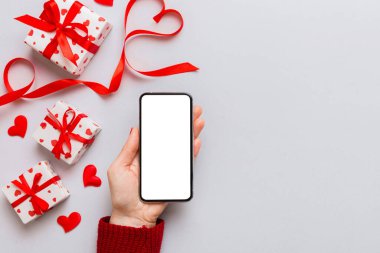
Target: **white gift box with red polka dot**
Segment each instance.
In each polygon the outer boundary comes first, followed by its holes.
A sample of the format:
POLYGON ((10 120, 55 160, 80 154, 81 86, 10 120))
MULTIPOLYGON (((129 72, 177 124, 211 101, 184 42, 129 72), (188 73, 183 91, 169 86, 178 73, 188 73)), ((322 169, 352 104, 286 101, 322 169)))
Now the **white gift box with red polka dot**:
MULTIPOLYGON (((83 24, 87 27, 89 36, 88 40, 97 45, 100 46, 110 31, 112 26, 105 18, 92 11, 85 6, 83 6, 80 10, 79 14, 75 16, 73 23, 79 23, 83 24)), ((84 70, 94 56, 92 53, 87 51, 79 45, 75 43, 68 36, 68 41, 72 51, 76 60, 77 66, 65 57, 62 53, 59 47, 57 49, 50 59, 53 63, 59 66, 74 75, 80 75, 84 70)), ((28 33, 28 34, 24 41, 36 51, 42 54, 42 53, 55 35, 55 32, 45 32, 36 28, 32 28, 28 33)), ((75 1, 72 0, 55 0, 59 8, 61 14, 60 17, 60 22, 62 23, 68 11, 75 1)))
POLYGON ((84 143, 75 139, 76 138, 71 137, 71 133, 78 136, 83 139, 90 140, 95 140, 96 135, 101 131, 101 127, 96 122, 86 115, 82 118, 74 125, 72 125, 73 128, 70 134, 57 128, 50 124, 47 118, 52 118, 53 116, 60 125, 64 125, 64 116, 68 124, 81 114, 84 114, 74 107, 62 101, 58 101, 48 112, 48 114, 41 123, 33 134, 33 138, 41 145, 51 152, 52 152, 61 137, 62 134, 66 134, 68 137, 67 141, 62 143, 62 151, 58 159, 62 160, 68 164, 73 164, 77 162, 89 147, 92 143, 84 143), (69 149, 68 141, 70 142, 71 150, 69 149))
MULTIPOLYGON (((23 223, 25 224, 43 215, 36 214, 36 212, 31 202, 31 197, 25 196, 26 194, 23 190, 18 187, 11 182, 2 187, 2 191, 8 200, 11 204, 20 199, 20 198, 24 198, 25 200, 13 208, 23 223)), ((43 199, 48 205, 48 210, 52 209, 52 208, 60 203, 69 197, 70 195, 69 191, 65 187, 60 179, 55 179, 57 180, 50 184, 45 188, 35 193, 37 197, 43 199)), ((52 165, 47 161, 41 161, 33 167, 29 168, 26 172, 22 174, 29 187, 32 188, 34 179, 37 173, 41 173, 42 177, 39 179, 38 185, 42 185, 57 176, 53 169, 52 165)), ((20 177, 13 180, 21 181, 20 177)))

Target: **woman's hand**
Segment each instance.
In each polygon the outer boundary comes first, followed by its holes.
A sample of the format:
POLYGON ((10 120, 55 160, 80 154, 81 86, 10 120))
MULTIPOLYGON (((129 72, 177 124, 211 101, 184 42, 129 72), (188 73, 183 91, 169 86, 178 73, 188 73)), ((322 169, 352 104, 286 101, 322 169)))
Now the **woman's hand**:
MULTIPOLYGON (((139 196, 139 175, 140 171, 139 158, 139 130, 136 128, 132 128, 128 139, 121 152, 112 164, 108 170, 108 177, 111 194, 113 208, 110 223, 115 224, 133 227, 140 227, 144 226, 148 227, 152 227, 156 225, 157 218, 161 215, 168 203, 160 202, 143 202, 139 196)), ((197 106, 194 109, 194 156, 196 157, 199 152, 201 146, 201 142, 199 136, 204 126, 205 122, 201 117, 202 111, 201 107, 197 106)))

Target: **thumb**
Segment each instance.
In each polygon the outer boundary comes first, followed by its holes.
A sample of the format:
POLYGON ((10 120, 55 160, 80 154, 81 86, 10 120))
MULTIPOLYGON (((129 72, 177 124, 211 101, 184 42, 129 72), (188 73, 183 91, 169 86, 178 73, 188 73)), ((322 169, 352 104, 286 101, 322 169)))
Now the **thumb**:
POLYGON ((137 154, 139 149, 139 130, 136 128, 131 128, 131 130, 128 138, 117 159, 118 160, 128 166, 130 165, 137 154))

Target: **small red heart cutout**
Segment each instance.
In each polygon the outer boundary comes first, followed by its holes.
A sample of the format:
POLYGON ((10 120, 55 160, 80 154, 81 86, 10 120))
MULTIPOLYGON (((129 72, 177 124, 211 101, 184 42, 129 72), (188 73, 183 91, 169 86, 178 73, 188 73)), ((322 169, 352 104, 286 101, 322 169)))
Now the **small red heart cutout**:
POLYGON ((92 135, 92 131, 89 129, 87 129, 86 132, 87 135, 92 135))
POLYGON ((92 42, 92 41, 96 40, 94 39, 96 38, 90 35, 88 36, 88 40, 92 42))
POLYGON ((29 173, 33 173, 33 168, 31 168, 29 169, 28 170, 29 173))
POLYGON ((56 202, 56 198, 53 198, 52 201, 55 202, 56 202))
POLYGON ((67 13, 67 9, 61 9, 61 15, 65 15, 67 13))
POLYGON ((44 139, 39 139, 39 142, 42 143, 44 142, 44 139))
POLYGON ((45 129, 47 124, 44 122, 43 121, 40 125, 41 128, 44 129, 45 129))
POLYGON ((16 197, 20 195, 21 195, 21 191, 20 190, 16 190, 14 193, 14 194, 16 197))
POLYGON ((16 117, 14 121, 14 125, 9 128, 8 130, 8 134, 11 136, 19 136, 22 138, 24 138, 27 130, 27 119, 24 115, 20 115, 16 117))
POLYGON ((42 33, 41 38, 45 38, 45 35, 43 34, 42 33))
POLYGON ((33 211, 29 211, 28 213, 32 218, 35 214, 35 212, 33 211))
POLYGON ((113 0, 95 0, 95 2, 96 2, 103 5, 109 6, 113 6, 113 0))
POLYGON ((90 164, 85 167, 83 174, 83 183, 85 187, 89 186, 100 187, 102 182, 100 178, 96 176, 97 170, 97 169, 94 165, 90 164))
POLYGON ((28 36, 32 36, 34 32, 34 30, 32 29, 28 32, 28 36))
MULTIPOLYGON (((79 58, 79 55, 78 54, 74 54, 74 59, 76 62, 79 58)), ((67 117, 67 114, 66 115, 67 117)))
POLYGON ((79 225, 81 221, 81 215, 77 212, 72 212, 68 217, 64 216, 59 216, 57 219, 57 223, 64 229, 65 233, 68 233, 79 225))

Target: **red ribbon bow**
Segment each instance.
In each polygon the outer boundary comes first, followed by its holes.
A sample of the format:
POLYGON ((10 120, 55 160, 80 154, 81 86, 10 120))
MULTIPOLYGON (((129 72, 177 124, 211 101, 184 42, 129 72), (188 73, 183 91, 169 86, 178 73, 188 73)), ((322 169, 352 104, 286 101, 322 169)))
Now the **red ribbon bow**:
POLYGON ((52 151, 56 158, 60 160, 60 155, 63 154, 67 158, 71 158, 71 139, 74 139, 86 145, 91 144, 94 140, 94 138, 88 139, 84 138, 78 134, 72 133, 78 124, 82 119, 88 116, 82 113, 77 115, 76 116, 76 112, 72 108, 68 108, 63 115, 62 124, 54 115, 49 109, 48 114, 45 118, 45 121, 60 131, 60 136, 52 151), (62 149, 65 143, 69 151, 65 153, 66 152, 62 149), (70 114, 72 114, 71 120, 69 122, 68 119, 70 114))
POLYGON ((16 207, 29 198, 34 210, 37 215, 41 215, 49 209, 49 204, 44 200, 36 195, 36 194, 50 185, 60 180, 60 176, 55 176, 47 181, 43 184, 39 186, 38 184, 42 177, 42 173, 36 173, 34 177, 32 186, 30 187, 25 179, 24 175, 19 176, 20 181, 16 180, 12 181, 12 183, 26 194, 11 204, 14 209, 16 207))
POLYGON ((47 32, 56 32, 55 36, 47 46, 43 52, 44 56, 50 59, 59 46, 64 56, 74 64, 77 66, 76 60, 67 38, 71 38, 73 42, 78 44, 88 51, 94 54, 96 53, 99 47, 88 40, 88 29, 84 24, 78 23, 73 23, 74 19, 79 12, 83 5, 77 1, 72 5, 68 11, 62 24, 60 22, 60 11, 57 4, 54 0, 50 0, 44 4, 44 10, 38 19, 29 15, 25 15, 15 18, 17 20, 35 28, 47 32), (86 34, 82 37, 76 30, 77 29, 86 34))

